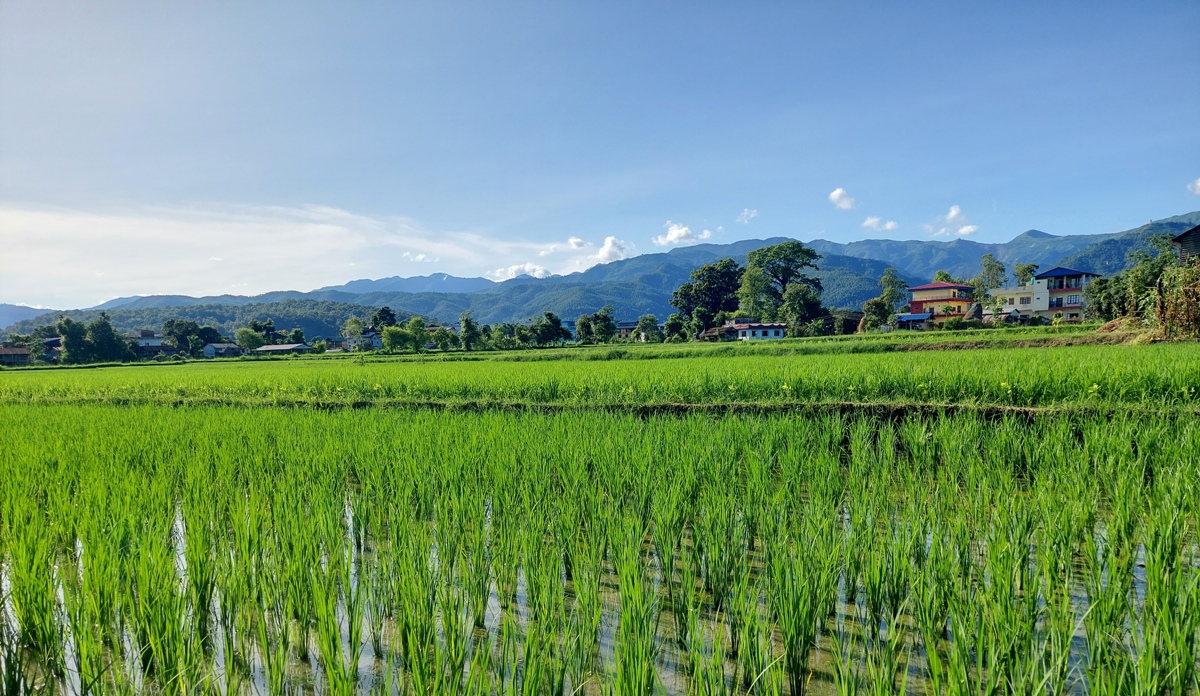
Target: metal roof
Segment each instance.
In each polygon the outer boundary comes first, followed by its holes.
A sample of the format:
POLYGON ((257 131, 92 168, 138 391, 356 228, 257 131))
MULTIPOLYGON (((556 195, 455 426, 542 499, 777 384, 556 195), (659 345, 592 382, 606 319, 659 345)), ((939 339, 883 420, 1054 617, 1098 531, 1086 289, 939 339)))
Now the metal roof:
POLYGON ((1087 276, 1100 277, 1096 274, 1063 267, 1056 267, 1048 271, 1035 275, 1034 278, 1039 279, 1055 277, 1074 276, 1087 276))
POLYGON ((972 285, 967 285, 942 281, 938 281, 923 285, 906 288, 910 291, 946 289, 965 289, 969 290, 974 289, 972 285))

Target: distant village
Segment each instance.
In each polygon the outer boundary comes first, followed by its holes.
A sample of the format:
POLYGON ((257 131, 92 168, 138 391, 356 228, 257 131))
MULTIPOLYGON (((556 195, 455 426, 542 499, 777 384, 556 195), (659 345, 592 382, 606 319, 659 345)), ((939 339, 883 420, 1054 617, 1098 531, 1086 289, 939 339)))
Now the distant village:
MULTIPOLYGON (((670 301, 678 311, 661 323, 653 314, 633 319, 616 319, 610 306, 569 321, 547 311, 527 324, 507 323, 480 326, 467 311, 454 323, 442 324, 413 316, 403 321, 388 307, 380 307, 370 318, 349 317, 340 336, 307 338, 301 329, 277 330, 272 319, 256 320, 228 336, 192 321, 169 320, 159 329, 142 329, 130 335, 118 335, 105 315, 87 324, 64 317, 27 335, 11 335, 0 346, 0 368, 30 365, 291 356, 318 353, 500 350, 622 342, 767 341, 796 337, 873 332, 924 331, 1105 321, 1138 314, 1152 291, 1158 293, 1159 312, 1170 310, 1159 280, 1169 266, 1195 267, 1200 256, 1200 229, 1198 225, 1169 240, 1157 256, 1146 254, 1136 267, 1113 278, 1062 266, 1042 271, 1034 264, 1016 264, 1010 285, 1007 269, 988 254, 981 259, 981 273, 969 281, 939 271, 931 282, 907 287, 890 268, 880 279, 881 296, 866 302, 860 311, 832 310, 820 306, 821 283, 805 273, 816 268, 820 256, 799 242, 791 241, 750 252, 745 269, 729 258, 697 268, 670 301)), ((1189 312, 1184 298, 1181 322, 1197 321, 1189 312)))

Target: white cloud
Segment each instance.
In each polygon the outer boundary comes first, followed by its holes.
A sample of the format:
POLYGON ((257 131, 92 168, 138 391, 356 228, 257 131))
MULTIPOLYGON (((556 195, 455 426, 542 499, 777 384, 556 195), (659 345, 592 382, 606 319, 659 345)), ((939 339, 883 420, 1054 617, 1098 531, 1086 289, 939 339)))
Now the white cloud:
POLYGON ((576 249, 580 249, 588 246, 586 242, 580 238, 575 236, 573 236, 568 239, 568 243, 571 248, 576 249))
POLYGON ((853 208, 855 204, 855 199, 848 194, 844 188, 839 187, 829 194, 828 198, 836 207, 842 210, 849 210, 853 208))
POLYGON ((551 275, 550 271, 543 266, 529 262, 524 263, 515 264, 505 268, 500 268, 486 273, 486 276, 494 280, 500 281, 512 279, 523 275, 527 275, 537 278, 544 278, 551 275))
POLYGON ((607 263, 629 257, 632 253, 632 246, 619 240, 614 236, 607 236, 603 244, 594 257, 600 263, 607 263))
MULTIPOLYGON (((501 239, 483 233, 428 229, 408 217, 368 217, 329 207, 227 206, 217 205, 131 209, 103 212, 0 205, 0 237, 5 247, 0 256, 0 302, 21 302, 63 309, 90 306, 115 297, 148 294, 214 295, 229 292, 231 287, 250 295, 276 290, 306 290, 343 283, 353 278, 394 276, 415 261, 438 264, 438 271, 475 277, 496 268, 523 263, 547 246, 544 242, 501 239)), ((574 270, 579 264, 567 258, 552 271, 574 270)))
POLYGON ((971 235, 980 229, 976 224, 968 224, 967 217, 959 205, 952 205, 946 215, 937 217, 937 223, 933 225, 925 225, 925 229, 934 236, 945 237, 963 237, 971 235))
POLYGON ((220 262, 224 260, 223 258, 214 256, 208 259, 209 261, 216 262, 220 262))
POLYGON ((736 219, 737 222, 744 224, 748 224, 753 219, 759 215, 757 210, 747 208, 741 212, 736 219))
POLYGON ((884 222, 881 217, 875 216, 868 216, 861 226, 876 231, 894 231, 898 226, 895 221, 888 221, 884 222))
POLYGON ((1195 195, 1200 196, 1200 178, 1196 179, 1188 184, 1188 190, 1195 195))
POLYGON ((659 235, 652 238, 653 243, 657 246, 666 246, 695 243, 702 240, 706 240, 712 238, 712 232, 707 229, 698 234, 692 232, 689 227, 669 220, 663 225, 667 230, 666 235, 659 235))

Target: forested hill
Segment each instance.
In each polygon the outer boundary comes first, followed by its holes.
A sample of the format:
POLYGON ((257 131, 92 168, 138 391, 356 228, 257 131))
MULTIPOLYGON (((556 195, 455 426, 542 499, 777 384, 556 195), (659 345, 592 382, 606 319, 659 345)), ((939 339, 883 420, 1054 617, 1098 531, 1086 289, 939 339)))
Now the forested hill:
POLYGON ((958 277, 971 278, 980 271, 980 256, 991 253, 1011 270, 1016 263, 1037 263, 1044 269, 1060 265, 1109 276, 1125 268, 1127 254, 1132 251, 1150 248, 1149 239, 1156 234, 1176 235, 1200 223, 1200 210, 1153 222, 1134 229, 1114 233, 1059 236, 1036 230, 1030 230, 1005 243, 987 244, 964 239, 949 241, 911 240, 863 240, 845 244, 816 240, 808 244, 822 254, 840 254, 860 258, 885 259, 907 276, 927 280, 938 270, 945 270, 958 277))
MULTIPOLYGON (((340 336, 342 324, 352 316, 368 319, 376 308, 357 304, 309 300, 287 300, 281 302, 232 305, 222 304, 206 304, 185 306, 74 310, 48 313, 16 323, 8 328, 9 333, 29 333, 37 326, 55 323, 61 314, 80 321, 88 322, 98 318, 102 311, 106 311, 114 327, 121 333, 128 333, 143 329, 159 330, 168 319, 195 321, 202 326, 211 326, 231 337, 236 329, 247 326, 251 320, 273 320, 277 329, 286 330, 301 328, 307 338, 340 336)), ((397 310, 397 317, 405 321, 412 315, 397 310)))
MULTIPOLYGON (((396 311, 452 322, 465 310, 472 310, 481 323, 525 322, 548 310, 568 320, 611 304, 618 319, 633 319, 649 313, 663 319, 674 311, 669 302, 674 290, 699 266, 730 256, 744 265, 748 251, 786 241, 779 237, 722 244, 700 244, 598 265, 581 272, 542 279, 523 277, 499 283, 482 278, 460 278, 443 274, 412 278, 360 280, 308 292, 278 291, 256 296, 225 295, 208 297, 160 296, 118 298, 92 309, 106 309, 120 329, 157 328, 168 318, 191 319, 219 327, 237 327, 252 319, 273 318, 279 327, 301 326, 308 335, 336 335, 341 322, 350 315, 367 316, 384 304, 396 311)), ((823 303, 830 308, 857 308, 878 293, 878 279, 888 265, 897 267, 905 281, 926 282, 940 269, 968 279, 980 271, 980 256, 991 252, 1011 270, 1016 263, 1037 263, 1045 269, 1060 264, 1108 276, 1126 267, 1128 252, 1149 248, 1153 234, 1177 234, 1200 222, 1200 212, 1192 212, 1122 232, 1092 235, 1058 236, 1031 230, 1003 244, 984 244, 962 239, 949 242, 872 240, 841 244, 820 240, 809 243, 824 256, 817 274, 824 286, 823 303)), ((59 313, 52 312, 30 319, 30 308, 18 307, 11 315, 15 332, 24 332, 34 325, 52 323, 59 313)), ((70 312, 70 316, 89 317, 88 312, 70 312)))

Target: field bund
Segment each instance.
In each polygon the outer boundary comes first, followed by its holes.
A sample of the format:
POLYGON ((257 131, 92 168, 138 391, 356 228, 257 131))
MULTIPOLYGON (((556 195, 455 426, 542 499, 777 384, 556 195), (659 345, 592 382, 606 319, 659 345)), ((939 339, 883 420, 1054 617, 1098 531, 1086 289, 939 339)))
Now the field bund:
POLYGON ((51 687, 69 693, 588 694, 1197 693, 1200 648, 1200 345, 1106 345, 910 350, 864 340, 757 347, 644 347, 413 359, 305 359, 0 372, 0 693, 51 687))

